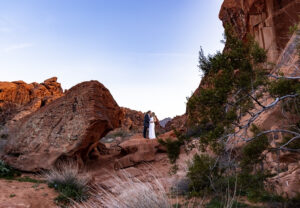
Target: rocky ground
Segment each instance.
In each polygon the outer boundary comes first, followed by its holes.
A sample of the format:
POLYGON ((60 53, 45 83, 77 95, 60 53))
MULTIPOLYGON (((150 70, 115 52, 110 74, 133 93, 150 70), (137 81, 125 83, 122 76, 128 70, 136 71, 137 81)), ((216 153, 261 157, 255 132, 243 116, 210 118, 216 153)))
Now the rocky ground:
POLYGON ((22 182, 11 180, 0 179, 0 208, 50 208, 56 207, 54 202, 54 198, 59 194, 52 189, 48 188, 47 184, 41 183, 22 182))
MULTIPOLYGON (((106 146, 109 152, 107 152, 99 157, 98 159, 89 161, 83 171, 83 174, 91 175, 93 185, 101 186, 108 190, 113 191, 116 185, 115 180, 115 176, 121 176, 125 173, 130 175, 133 179, 154 184, 157 179, 164 187, 168 193, 172 186, 185 177, 187 165, 187 161, 190 160, 195 151, 187 153, 183 149, 177 162, 178 168, 176 172, 172 173, 172 166, 166 153, 158 150, 164 147, 159 147, 157 140, 146 140, 139 134, 135 134, 126 140, 118 145, 116 140, 112 143, 106 143, 106 146), (118 146, 122 147, 123 150, 128 150, 127 155, 120 155, 121 150, 118 146), (120 164, 122 165, 122 169, 120 169, 120 164), (136 149, 135 150, 131 152, 132 149, 136 149), (129 161, 126 159, 130 157, 129 161)), ((58 194, 53 189, 48 188, 47 184, 43 183, 20 182, 16 180, 12 180, 0 179, 0 187, 1 191, 0 196, 0 207, 22 208, 55 207, 54 199, 58 194)), ((175 135, 171 132, 161 136, 162 139, 168 138, 175 135)), ((34 178, 43 179, 43 176, 36 177, 34 174, 26 174, 27 177, 34 178)))

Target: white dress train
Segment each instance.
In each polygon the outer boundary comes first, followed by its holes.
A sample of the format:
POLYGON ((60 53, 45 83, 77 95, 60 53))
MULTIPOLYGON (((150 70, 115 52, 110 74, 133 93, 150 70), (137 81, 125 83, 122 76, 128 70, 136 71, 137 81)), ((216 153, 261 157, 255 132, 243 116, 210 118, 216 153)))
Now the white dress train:
POLYGON ((149 139, 155 139, 156 138, 155 131, 155 127, 154 118, 152 117, 150 118, 149 133, 149 139))

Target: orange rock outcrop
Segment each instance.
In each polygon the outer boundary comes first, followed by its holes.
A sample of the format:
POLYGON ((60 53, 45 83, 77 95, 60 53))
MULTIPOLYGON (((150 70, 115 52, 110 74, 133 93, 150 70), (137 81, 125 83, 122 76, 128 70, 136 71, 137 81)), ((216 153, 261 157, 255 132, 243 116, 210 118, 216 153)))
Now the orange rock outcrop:
POLYGON ((44 82, 39 84, 34 82, 35 83, 28 84, 22 81, 8 82, 0 82, 0 125, 3 125, 10 120, 16 121, 29 114, 44 106, 63 95, 63 91, 61 87, 61 84, 57 82, 57 78, 53 77, 44 81, 44 82))
POLYGON ((281 52, 285 47, 291 36, 289 28, 299 22, 300 2, 299 0, 228 0, 224 0, 218 17, 223 21, 223 25, 231 24, 241 39, 245 39, 250 33, 259 44, 263 48, 268 51, 268 57, 269 61, 275 62, 281 52))

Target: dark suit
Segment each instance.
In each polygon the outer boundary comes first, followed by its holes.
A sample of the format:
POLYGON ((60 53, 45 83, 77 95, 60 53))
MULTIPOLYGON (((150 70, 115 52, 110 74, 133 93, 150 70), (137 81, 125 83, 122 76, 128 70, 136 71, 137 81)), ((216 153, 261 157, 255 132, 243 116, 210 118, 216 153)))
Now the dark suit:
POLYGON ((147 138, 147 131, 149 127, 150 122, 150 118, 149 114, 146 114, 144 118, 144 129, 143 134, 144 138, 147 138))

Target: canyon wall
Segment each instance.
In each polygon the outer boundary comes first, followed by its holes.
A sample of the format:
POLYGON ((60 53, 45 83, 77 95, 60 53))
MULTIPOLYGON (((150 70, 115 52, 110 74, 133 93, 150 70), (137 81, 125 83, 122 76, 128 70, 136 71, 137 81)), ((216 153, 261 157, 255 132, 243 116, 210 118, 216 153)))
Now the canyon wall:
POLYGON ((225 0, 222 5, 219 15, 219 17, 222 21, 224 26, 227 24, 231 24, 241 39, 245 39, 250 33, 263 49, 267 50, 268 60, 275 63, 277 59, 291 37, 291 34, 288 29, 299 22, 300 6, 300 0, 225 0))

